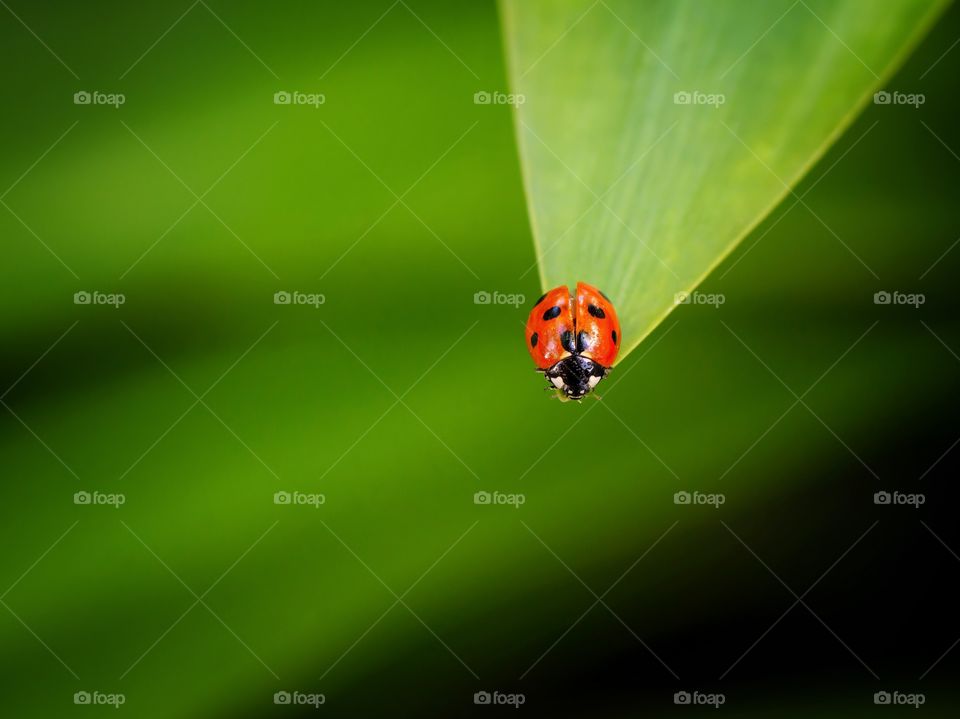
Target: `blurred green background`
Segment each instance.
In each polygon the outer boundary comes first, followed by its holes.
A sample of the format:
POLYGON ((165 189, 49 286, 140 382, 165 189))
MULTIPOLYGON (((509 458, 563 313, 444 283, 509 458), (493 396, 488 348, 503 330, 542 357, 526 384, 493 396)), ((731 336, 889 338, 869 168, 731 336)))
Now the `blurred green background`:
POLYGON ((123 710, 139 717, 336 716, 460 716, 508 709, 473 705, 475 691, 524 694, 523 711, 558 715, 635 716, 714 711, 673 704, 675 691, 723 692, 726 711, 741 716, 870 715, 914 710, 873 705, 876 691, 923 692, 926 716, 955 716, 960 655, 948 652, 960 634, 956 612, 960 541, 952 501, 960 343, 955 292, 960 133, 956 124, 960 13, 952 7, 889 86, 926 95, 924 106, 871 106, 796 190, 813 211, 871 267, 874 278, 805 207, 780 206, 700 288, 726 295, 723 307, 682 306, 602 385, 601 402, 549 402, 522 343, 526 307, 539 294, 509 107, 473 104, 474 92, 507 90, 496 5, 405 2, 335 3, 11 4, 0 8, 3 88, 0 235, 3 245, 0 579, 1 715, 56 716, 115 711, 111 706, 75 706, 74 693, 123 694, 123 710), (875 506, 873 492, 924 492, 923 508, 875 506), (925 293, 923 307, 874 305, 881 290, 925 293), (676 491, 724 493, 723 507, 676 505, 676 491), (324 695, 321 708, 276 705, 275 692, 324 695), (123 106, 73 104, 79 91, 124 94, 123 106), (123 293, 123 306, 74 304, 76 292, 123 293), (523 506, 476 504, 475 492, 522 493, 523 506), (75 504, 76 492, 123 494, 123 506, 75 504), (320 106, 273 103, 276 92, 323 93, 320 106), (323 294, 323 305, 274 304, 276 292, 323 294), (320 507, 274 503, 277 491, 324 496, 320 507), (476 304, 477 292, 526 295, 525 305, 476 304))

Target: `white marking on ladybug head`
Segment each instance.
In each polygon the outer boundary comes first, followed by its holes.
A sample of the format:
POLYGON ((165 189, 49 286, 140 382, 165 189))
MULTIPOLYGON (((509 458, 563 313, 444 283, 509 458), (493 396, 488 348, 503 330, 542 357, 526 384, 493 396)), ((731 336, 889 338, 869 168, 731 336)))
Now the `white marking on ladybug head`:
POLYGON ((562 378, 563 377, 555 376, 550 378, 550 380, 554 386, 558 389, 562 389, 564 386, 564 382, 562 378))
POLYGON ((591 376, 588 380, 588 385, 591 390, 595 388, 602 378, 601 376, 591 376))

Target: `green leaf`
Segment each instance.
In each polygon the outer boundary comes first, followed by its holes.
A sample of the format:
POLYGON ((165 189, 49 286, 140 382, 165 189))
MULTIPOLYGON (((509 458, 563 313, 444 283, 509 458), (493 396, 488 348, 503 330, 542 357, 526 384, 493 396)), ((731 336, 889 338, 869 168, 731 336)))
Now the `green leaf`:
MULTIPOLYGON (((502 1, 511 82, 517 96, 517 132, 542 288, 584 280, 600 287, 616 302, 623 329, 625 357, 676 307, 677 295, 694 289, 783 198, 853 120, 948 3, 940 0, 796 0, 745 2, 590 0, 552 2, 502 1)), ((844 239, 826 227, 852 253, 844 239)), ((874 272, 859 257, 864 272, 874 272)))

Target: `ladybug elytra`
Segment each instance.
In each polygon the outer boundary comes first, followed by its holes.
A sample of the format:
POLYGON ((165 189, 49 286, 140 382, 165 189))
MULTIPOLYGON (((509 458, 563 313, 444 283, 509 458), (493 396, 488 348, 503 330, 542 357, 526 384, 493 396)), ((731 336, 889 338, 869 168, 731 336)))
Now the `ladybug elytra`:
POLYGON ((550 386, 560 391, 561 398, 580 400, 596 387, 600 380, 607 376, 618 353, 621 340, 619 322, 611 301, 595 287, 579 281, 573 298, 566 286, 555 287, 537 300, 529 316, 526 326, 527 347, 539 371, 544 374, 550 386))

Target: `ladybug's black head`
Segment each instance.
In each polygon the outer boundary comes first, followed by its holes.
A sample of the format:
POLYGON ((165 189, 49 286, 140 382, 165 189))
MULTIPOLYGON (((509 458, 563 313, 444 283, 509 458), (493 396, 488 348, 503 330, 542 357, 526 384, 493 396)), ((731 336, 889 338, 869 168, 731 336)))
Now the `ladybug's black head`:
POLYGON ((580 400, 592 390, 607 373, 607 369, 587 358, 576 355, 571 355, 561 360, 545 372, 548 381, 568 398, 574 400, 580 400))

